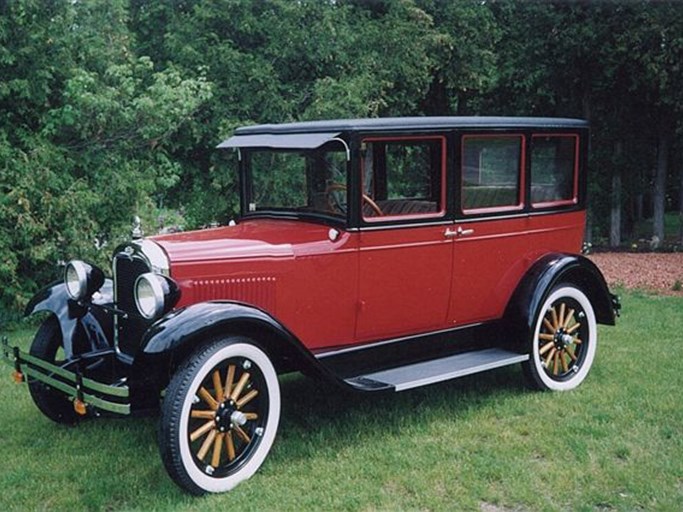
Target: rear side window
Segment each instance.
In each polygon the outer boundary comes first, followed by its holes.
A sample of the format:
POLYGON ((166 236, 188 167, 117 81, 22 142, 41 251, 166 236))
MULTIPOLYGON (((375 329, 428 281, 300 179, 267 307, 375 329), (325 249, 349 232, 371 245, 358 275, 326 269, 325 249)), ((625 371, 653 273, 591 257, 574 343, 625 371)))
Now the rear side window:
POLYGON ((578 141, 577 135, 536 135, 532 138, 531 161, 531 202, 533 207, 539 207, 572 204, 577 201, 578 189, 577 161, 578 141))
POLYGON ((524 138, 520 136, 476 135, 478 136, 464 136, 462 144, 462 176, 461 199, 463 213, 493 212, 519 209, 523 207, 523 178, 524 138))

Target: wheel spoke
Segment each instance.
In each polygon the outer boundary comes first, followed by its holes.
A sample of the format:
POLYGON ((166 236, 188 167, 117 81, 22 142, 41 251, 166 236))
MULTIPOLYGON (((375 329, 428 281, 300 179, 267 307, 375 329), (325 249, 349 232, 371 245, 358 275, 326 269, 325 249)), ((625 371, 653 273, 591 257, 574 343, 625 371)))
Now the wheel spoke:
POLYGON ((582 342, 582 340, 577 337, 573 339, 573 343, 576 344, 581 344, 582 342))
POLYGON ((258 419, 258 415, 257 413, 253 413, 249 412, 251 413, 245 413, 245 418, 248 420, 254 420, 258 419))
POLYGON ((552 320, 552 322, 553 326, 551 330, 554 331, 558 329, 559 325, 558 320, 557 313, 554 306, 553 305, 550 309, 552 320))
POLYGON ((228 458, 230 462, 234 460, 236 455, 235 452, 234 443, 231 430, 230 431, 226 433, 226 449, 227 447, 228 458))
POLYGON ((554 332, 555 330, 550 322, 547 318, 544 318, 543 320, 543 324, 549 332, 554 332))
POLYGON ((200 419, 214 419, 216 415, 214 411, 208 410, 192 410, 191 413, 191 418, 200 419))
POLYGON ((203 386, 199 388, 198 395, 209 405, 211 409, 216 410, 218 409, 218 403, 210 393, 211 392, 207 391, 203 386))
POLYGON ((565 310, 566 306, 564 302, 563 301, 560 305, 560 310, 558 320, 558 328, 564 325, 565 315, 565 310))
POLYGON ((556 375, 557 375, 558 371, 559 361, 559 351, 556 351, 555 354, 553 364, 553 374, 556 375))
POLYGON ((236 401, 239 397, 242 392, 244 387, 247 383, 250 376, 248 372, 242 374, 240 379, 232 392, 230 396, 231 400, 236 401))
POLYGON ((569 326, 570 322, 573 318, 573 317, 575 310, 571 308, 567 314, 563 327, 565 330, 569 326))
POLYGON ((541 348, 539 352, 539 355, 543 355, 544 354, 548 351, 554 346, 554 342, 552 341, 550 341, 542 347, 541 348))
POLYGON ((242 398, 238 401, 236 403, 237 408, 239 409, 241 408, 249 402, 255 397, 258 395, 258 390, 253 389, 255 390, 252 390, 248 393, 242 398))
POLYGON ((544 362, 547 369, 550 369, 550 364, 557 350, 554 346, 545 360, 544 362))
POLYGON ((235 424, 234 429, 234 430, 237 434, 245 443, 250 443, 251 439, 247 433, 239 426, 235 424))
POLYGON ((567 354, 569 355, 573 362, 577 362, 577 358, 572 347, 568 346, 567 345, 566 350, 567 354))
POLYGON ((215 468, 219 466, 221 453, 222 449, 222 445, 224 433, 219 433, 215 439, 211 465, 215 468))
POLYGON ((215 423, 212 419, 191 433, 190 438, 191 441, 195 441, 203 435, 210 431, 211 429, 215 427, 215 423))
POLYGON ((554 339, 554 335, 552 334, 541 333, 540 335, 539 333, 539 339, 547 341, 553 341, 554 339))
POLYGON ((567 373, 568 369, 567 363, 565 357, 565 351, 562 351, 560 354, 560 359, 563 371, 567 373))
POLYGON ((582 325, 578 322, 576 323, 567 329, 567 334, 572 334, 582 325))
POLYGON ((229 365, 226 377, 225 385, 224 390, 224 396, 226 397, 230 396, 232 388, 234 382, 235 370, 235 365, 229 365))
POLYGON ((223 390, 222 386, 221 377, 219 370, 215 370, 212 377, 217 401, 220 402, 223 400, 223 390))
POLYGON ((210 447, 214 441, 216 437, 216 431, 214 428, 209 434, 206 438, 201 446, 199 451, 197 453, 198 458, 203 461, 210 447))

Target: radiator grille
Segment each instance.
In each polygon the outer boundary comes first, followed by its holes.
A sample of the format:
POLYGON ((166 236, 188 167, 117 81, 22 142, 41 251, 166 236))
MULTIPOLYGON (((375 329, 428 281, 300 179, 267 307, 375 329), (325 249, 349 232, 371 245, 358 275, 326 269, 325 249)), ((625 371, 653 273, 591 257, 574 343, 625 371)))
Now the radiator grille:
POLYGON ((134 286, 137 278, 142 274, 150 272, 150 268, 144 260, 137 256, 130 256, 124 253, 120 253, 115 256, 113 265, 115 278, 115 297, 118 308, 128 314, 127 318, 118 315, 117 326, 118 341, 120 350, 129 354, 134 354, 139 346, 143 333, 151 323, 139 316, 134 297, 134 286))

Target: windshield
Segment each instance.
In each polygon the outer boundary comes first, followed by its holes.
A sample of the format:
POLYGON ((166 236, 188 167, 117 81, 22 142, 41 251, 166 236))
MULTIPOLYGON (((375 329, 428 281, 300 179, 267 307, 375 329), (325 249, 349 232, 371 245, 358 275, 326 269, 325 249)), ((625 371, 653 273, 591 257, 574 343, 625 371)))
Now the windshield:
POLYGON ((245 162, 249 185, 247 193, 247 213, 270 211, 323 214, 327 216, 346 217, 346 172, 347 166, 346 153, 341 145, 333 142, 314 150, 279 150, 269 149, 249 151, 245 162))

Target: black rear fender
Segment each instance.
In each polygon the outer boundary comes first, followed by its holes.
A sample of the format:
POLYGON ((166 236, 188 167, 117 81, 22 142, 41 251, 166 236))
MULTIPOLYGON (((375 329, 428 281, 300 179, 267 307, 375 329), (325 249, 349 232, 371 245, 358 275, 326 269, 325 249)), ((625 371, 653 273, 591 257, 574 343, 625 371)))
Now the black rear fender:
POLYGON ((505 320, 520 343, 525 343, 533 333, 535 318, 539 308, 554 287, 561 283, 571 284, 581 289, 591 302, 595 312, 597 323, 615 325, 615 310, 618 306, 616 299, 609 291, 603 275, 593 262, 581 255, 553 254, 542 258, 535 263, 519 283, 506 309, 505 320))
MULTIPOLYGON (((40 290, 29 302, 23 314, 27 317, 43 311, 55 315, 60 327, 65 355, 68 359, 79 353, 106 348, 111 345, 113 337, 113 324, 111 315, 101 308, 89 307, 71 299, 67 292, 65 284, 61 281, 57 281, 40 290)), ((102 304, 108 305, 113 303, 113 282, 107 278, 92 303, 96 305, 102 304)))

